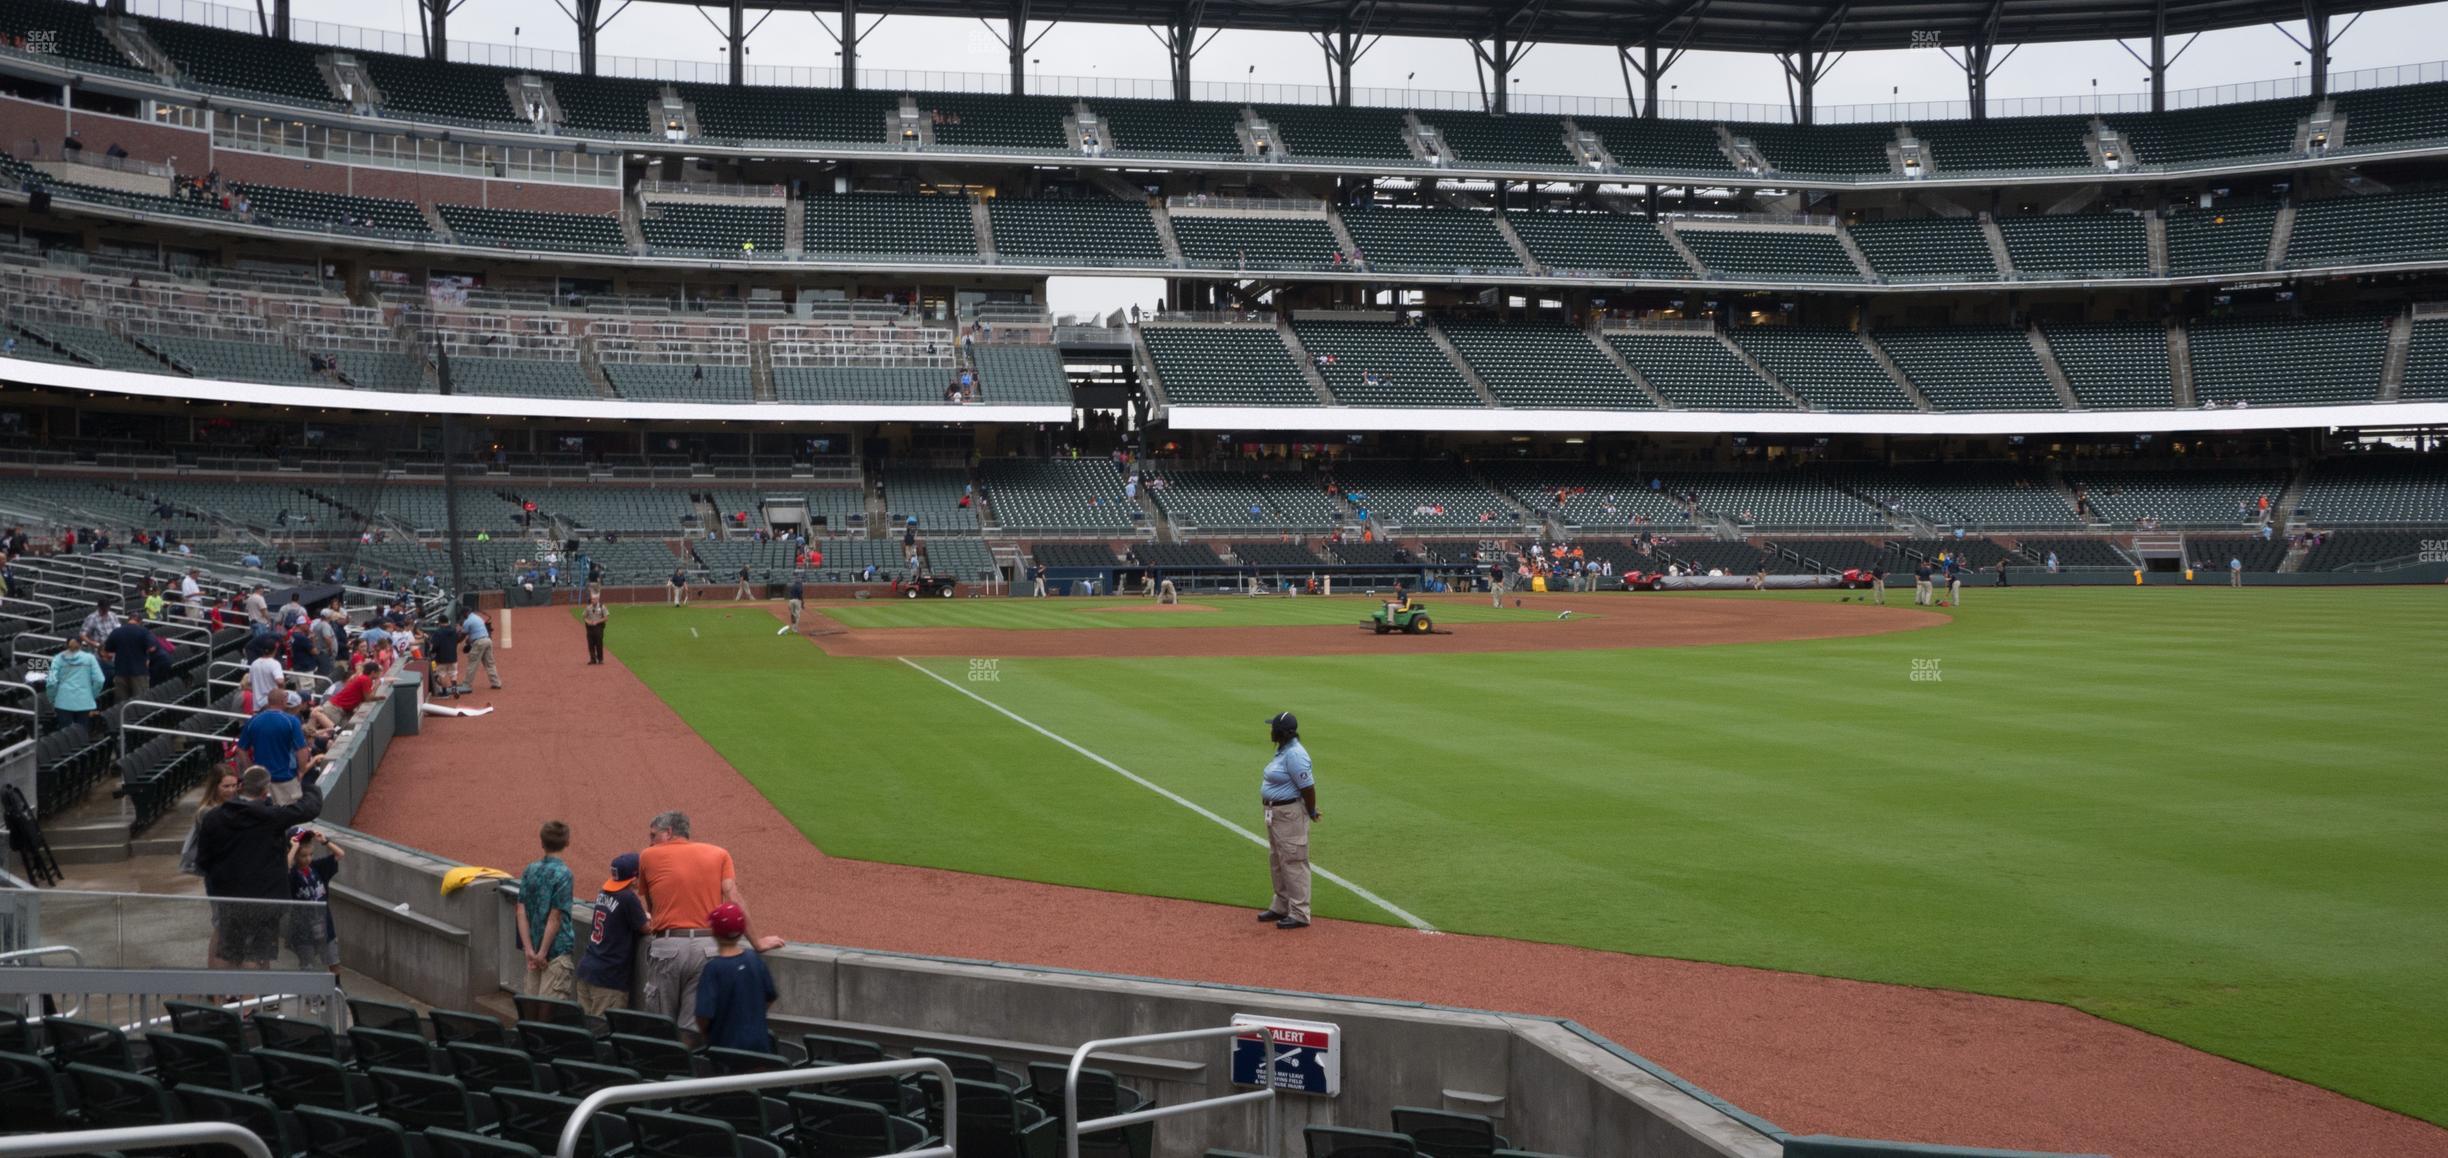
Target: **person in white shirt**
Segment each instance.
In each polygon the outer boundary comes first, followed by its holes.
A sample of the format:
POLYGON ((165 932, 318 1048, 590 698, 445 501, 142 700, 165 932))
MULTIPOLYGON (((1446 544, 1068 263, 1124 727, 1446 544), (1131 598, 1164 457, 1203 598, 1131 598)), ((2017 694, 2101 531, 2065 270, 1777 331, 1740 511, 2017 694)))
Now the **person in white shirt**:
POLYGON ((259 706, 270 702, 273 694, 283 689, 286 673, 279 659, 269 650, 255 657, 248 665, 247 682, 252 698, 249 703, 259 706))

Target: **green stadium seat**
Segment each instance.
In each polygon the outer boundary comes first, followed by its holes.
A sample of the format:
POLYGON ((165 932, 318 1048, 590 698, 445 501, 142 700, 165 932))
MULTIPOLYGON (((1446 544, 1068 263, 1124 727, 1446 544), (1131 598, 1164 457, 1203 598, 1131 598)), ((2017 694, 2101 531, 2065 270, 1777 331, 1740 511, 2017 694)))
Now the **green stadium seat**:
POLYGON ((1145 324, 1139 330, 1168 402, 1175 405, 1318 406, 1317 395, 1273 326, 1174 326, 1145 324))

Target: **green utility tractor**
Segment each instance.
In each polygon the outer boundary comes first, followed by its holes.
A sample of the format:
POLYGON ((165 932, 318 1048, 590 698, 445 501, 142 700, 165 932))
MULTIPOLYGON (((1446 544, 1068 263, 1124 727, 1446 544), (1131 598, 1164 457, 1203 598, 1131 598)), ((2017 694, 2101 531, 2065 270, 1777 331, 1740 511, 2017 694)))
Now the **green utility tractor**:
POLYGON ((1433 620, 1426 607, 1404 600, 1386 600, 1369 622, 1376 634, 1396 632, 1425 635, 1435 633, 1433 620))

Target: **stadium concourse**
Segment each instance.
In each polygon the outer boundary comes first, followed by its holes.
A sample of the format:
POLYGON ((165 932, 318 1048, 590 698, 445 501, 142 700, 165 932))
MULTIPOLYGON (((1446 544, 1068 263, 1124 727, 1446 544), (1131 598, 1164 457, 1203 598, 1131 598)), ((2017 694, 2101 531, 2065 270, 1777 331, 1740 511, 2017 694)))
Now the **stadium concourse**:
MULTIPOLYGON (((1425 936, 1404 928, 1325 920, 1305 939, 1287 940, 1246 921, 1247 910, 828 857, 618 660, 579 691, 558 676, 583 662, 579 625, 567 614, 518 612, 517 644, 505 665, 512 687, 476 699, 517 717, 516 727, 437 727, 394 748, 357 821, 366 830, 467 863, 513 865, 532 857, 533 816, 563 816, 574 829, 573 863, 596 864, 631 846, 654 810, 681 801, 702 835, 732 849, 761 925, 798 939, 892 951, 1267 987, 1292 979, 1329 992, 1571 1017, 1793 1131, 2155 1158, 2324 1154, 2448 1155, 2448 1131, 2059 1006, 1478 937, 1425 936)), ((760 601, 718 611, 766 619, 778 609, 760 601)), ((1084 631, 1072 635, 1142 635, 1146 631, 1084 631)), ((774 639, 774 647, 811 646, 805 639, 774 639)), ((1573 598, 1529 595, 1536 607, 1573 598)))

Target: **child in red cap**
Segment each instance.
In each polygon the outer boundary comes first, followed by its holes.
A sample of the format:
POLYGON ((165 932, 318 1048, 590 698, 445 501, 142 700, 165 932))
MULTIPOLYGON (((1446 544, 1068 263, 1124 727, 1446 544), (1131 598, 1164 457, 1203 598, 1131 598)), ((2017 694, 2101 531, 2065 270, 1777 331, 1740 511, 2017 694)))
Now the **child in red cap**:
POLYGON ((758 952, 745 942, 747 918, 738 904, 724 903, 710 910, 706 922, 718 945, 717 955, 707 960, 696 987, 696 1025, 708 1046, 772 1053, 772 1041, 767 1021, 767 1007, 779 997, 772 979, 758 952))

